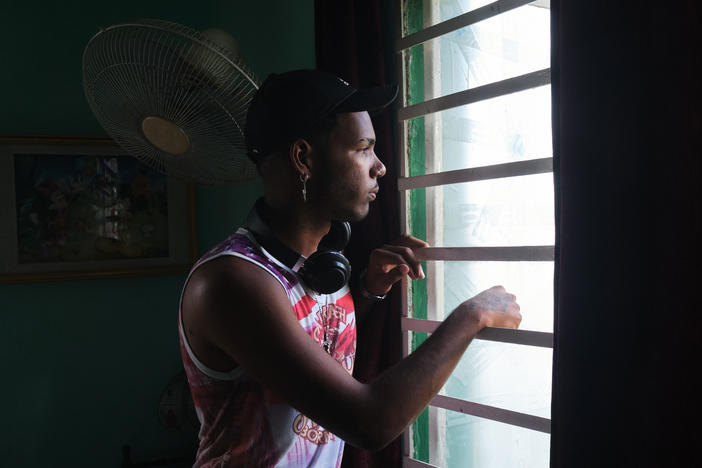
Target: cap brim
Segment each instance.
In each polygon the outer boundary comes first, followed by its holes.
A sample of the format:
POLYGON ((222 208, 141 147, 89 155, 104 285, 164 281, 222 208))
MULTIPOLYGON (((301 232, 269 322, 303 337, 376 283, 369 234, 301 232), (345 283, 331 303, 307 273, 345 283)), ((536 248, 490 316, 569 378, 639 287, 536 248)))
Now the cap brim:
POLYGON ((358 112, 367 111, 372 114, 378 112, 386 107, 394 101, 398 93, 398 85, 392 85, 378 86, 376 87, 359 89, 344 100, 335 108, 335 112, 358 112))

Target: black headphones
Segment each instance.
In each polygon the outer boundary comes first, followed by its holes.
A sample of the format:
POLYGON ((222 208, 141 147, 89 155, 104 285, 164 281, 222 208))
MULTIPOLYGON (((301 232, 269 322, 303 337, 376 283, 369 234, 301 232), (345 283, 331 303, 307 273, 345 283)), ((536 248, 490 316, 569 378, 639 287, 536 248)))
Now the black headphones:
POLYGON ((258 199, 249 213, 247 220, 247 227, 258 243, 280 262, 297 273, 308 287, 317 293, 330 294, 337 291, 346 285, 351 275, 351 267, 348 261, 340 251, 346 246, 350 238, 351 230, 349 222, 332 221, 329 232, 320 241, 317 251, 307 258, 294 251, 277 239, 271 229, 262 219, 258 211, 264 199, 258 199))

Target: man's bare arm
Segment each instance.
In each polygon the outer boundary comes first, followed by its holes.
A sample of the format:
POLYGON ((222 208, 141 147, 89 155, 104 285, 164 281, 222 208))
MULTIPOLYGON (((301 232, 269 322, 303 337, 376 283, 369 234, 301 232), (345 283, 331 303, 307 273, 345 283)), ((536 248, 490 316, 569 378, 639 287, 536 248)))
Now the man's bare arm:
POLYGON ((225 257, 208 262, 195 272, 186 289, 183 304, 184 322, 225 354, 268 389, 313 420, 353 445, 377 450, 394 439, 412 422, 444 384, 473 337, 485 326, 517 327, 521 318, 514 297, 500 288, 493 288, 460 305, 415 352, 368 384, 357 382, 303 330, 292 313, 288 298, 280 284, 267 272, 241 259, 225 257))

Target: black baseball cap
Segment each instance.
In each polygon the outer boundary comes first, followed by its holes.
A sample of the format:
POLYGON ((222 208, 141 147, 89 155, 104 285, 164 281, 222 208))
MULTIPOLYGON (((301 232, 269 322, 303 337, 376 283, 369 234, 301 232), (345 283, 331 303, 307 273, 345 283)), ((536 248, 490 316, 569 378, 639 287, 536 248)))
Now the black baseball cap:
POLYGON ((335 113, 367 111, 372 114, 381 110, 390 104, 397 95, 398 89, 397 85, 390 85, 356 89, 340 78, 324 71, 309 69, 269 75, 255 94, 248 109, 245 134, 248 155, 255 163, 279 146, 304 136, 310 131, 325 117, 335 113))

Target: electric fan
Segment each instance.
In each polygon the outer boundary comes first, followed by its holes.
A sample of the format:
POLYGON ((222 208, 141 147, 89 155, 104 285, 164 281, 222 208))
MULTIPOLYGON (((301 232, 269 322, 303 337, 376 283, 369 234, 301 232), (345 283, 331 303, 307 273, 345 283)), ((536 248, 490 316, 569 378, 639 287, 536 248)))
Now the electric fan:
POLYGON ((87 44, 83 57, 83 86, 89 106, 104 129, 125 151, 156 170, 186 180, 207 185, 218 185, 249 180, 255 176, 256 170, 246 155, 244 132, 247 107, 259 85, 257 80, 241 61, 233 47, 221 43, 212 36, 175 23, 158 20, 138 20, 101 29, 87 44))

